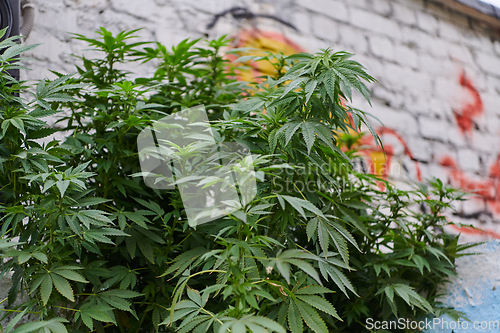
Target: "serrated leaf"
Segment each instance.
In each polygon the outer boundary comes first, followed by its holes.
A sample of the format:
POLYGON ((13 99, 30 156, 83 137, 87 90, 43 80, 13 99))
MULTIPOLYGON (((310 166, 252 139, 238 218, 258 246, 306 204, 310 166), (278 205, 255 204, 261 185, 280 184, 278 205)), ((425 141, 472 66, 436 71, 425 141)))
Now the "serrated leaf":
POLYGON ((335 308, 326 300, 318 296, 314 295, 301 295, 296 297, 298 297, 298 298, 319 310, 324 312, 342 321, 335 308))
POLYGON ((304 321, 308 327, 312 330, 317 333, 329 333, 326 325, 321 318, 317 312, 309 305, 302 301, 297 301, 296 304, 304 321))
POLYGON ((141 237, 137 239, 137 244, 140 250, 143 254, 151 263, 155 263, 155 258, 154 254, 153 249, 149 240, 144 237, 141 237))
POLYGON ((102 322, 111 322, 116 324, 115 319, 108 314, 108 311, 112 311, 110 310, 114 309, 106 305, 101 304, 99 305, 94 305, 89 303, 85 303, 80 309, 81 314, 83 320, 83 316, 85 315, 92 318, 102 322))
POLYGON ((75 302, 74 298, 73 291, 68 281, 64 278, 58 275, 54 274, 51 273, 50 275, 52 279, 54 285, 58 292, 72 302, 75 302))
POLYGON ((108 199, 93 197, 95 198, 84 198, 79 200, 77 204, 72 205, 72 207, 81 207, 92 206, 102 204, 110 201, 112 200, 108 199))
POLYGON ((319 265, 320 270, 324 278, 331 277, 333 281, 346 296, 348 298, 350 298, 347 292, 346 288, 353 292, 357 297, 357 294, 352 284, 346 276, 338 269, 332 265, 330 265, 320 262, 319 265))
POLYGON ((67 189, 70 184, 70 182, 71 181, 67 180, 56 181, 56 186, 57 186, 60 192, 62 198, 64 195, 67 189))
POLYGON ((65 327, 61 322, 67 322, 67 320, 63 318, 54 318, 49 320, 26 323, 20 326, 14 330, 9 333, 26 333, 35 331, 40 330, 37 332, 48 332, 47 329, 53 333, 67 333, 67 329, 65 327))
POLYGON ((328 230, 327 229, 327 225, 326 227, 323 223, 319 223, 318 226, 318 239, 322 250, 326 258, 327 254, 329 245, 329 241, 330 235, 328 230))
POLYGON ((278 129, 273 129, 270 133, 268 137, 268 143, 270 147, 270 153, 273 154, 276 148, 278 140, 278 134, 277 136, 278 129))
POLYGON ((292 333, 303 333, 303 322, 299 310, 296 305, 294 301, 290 301, 289 303, 287 316, 288 318, 288 322, 289 328, 292 333))
POLYGON ((278 197, 280 197, 286 200, 291 206, 305 218, 306 218, 306 216, 304 210, 305 209, 319 216, 324 217, 323 213, 315 206, 310 202, 306 200, 298 198, 285 195, 278 195, 278 197))
POLYGON ((85 280, 85 278, 80 274, 74 271, 68 270, 64 270, 53 269, 52 272, 61 276, 69 280, 75 281, 78 282, 87 283, 90 281, 85 280))
POLYGON ((31 255, 40 261, 44 263, 47 263, 48 261, 47 255, 43 253, 38 252, 34 252, 35 253, 31 253, 33 254, 31 255))
POLYGON ((43 304, 46 305, 51 294, 52 290, 52 285, 53 287, 52 280, 50 274, 46 274, 41 284, 41 293, 43 304))
POLYGON ((21 264, 25 263, 27 261, 31 258, 31 253, 25 252, 20 252, 18 256, 18 263, 21 264))
POLYGON ((319 294, 328 293, 332 293, 334 292, 325 287, 321 286, 316 286, 312 285, 314 286, 307 286, 299 289, 295 292, 293 293, 296 295, 306 295, 319 294))
POLYGON ((302 123, 301 121, 293 121, 285 124, 277 133, 278 134, 283 132, 284 130, 285 136, 285 145, 288 145, 289 142, 295 133, 300 127, 302 123))
POLYGON ((302 123, 301 128, 303 137, 307 148, 308 154, 310 154, 312 147, 314 144, 316 136, 315 131, 315 127, 313 123, 307 121, 302 123))
POLYGON ((141 296, 143 294, 130 290, 112 289, 114 290, 109 290, 102 293, 104 295, 114 296, 124 298, 133 298, 141 296))
POLYGON ((317 229, 318 225, 318 217, 315 217, 309 221, 307 226, 306 229, 306 233, 309 241, 312 239, 317 229))
POLYGON ((104 296, 106 297, 101 297, 101 299, 112 307, 118 309, 125 311, 133 312, 133 311, 130 307, 130 303, 122 298, 121 298, 114 296, 104 296))

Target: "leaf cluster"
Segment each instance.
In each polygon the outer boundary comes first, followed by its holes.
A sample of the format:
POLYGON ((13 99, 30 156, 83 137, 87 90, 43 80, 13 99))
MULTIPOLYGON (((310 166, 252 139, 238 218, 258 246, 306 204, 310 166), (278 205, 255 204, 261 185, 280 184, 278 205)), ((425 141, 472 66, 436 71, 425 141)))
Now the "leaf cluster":
MULTIPOLYGON (((276 75, 255 84, 235 81, 234 68, 220 53, 230 42, 224 38, 206 42, 185 40, 170 50, 158 43, 134 42, 134 30, 114 35, 102 27, 97 38, 76 35, 101 55, 94 59, 83 57, 75 75, 63 75, 33 84, 16 81, 4 71, 19 65, 15 56, 32 47, 14 44, 10 39, 0 42, 0 95, 0 225, 1 277, 11 274, 13 283, 7 299, 6 315, 17 312, 5 332, 236 332, 363 332, 365 318, 419 318, 445 313, 461 315, 441 306, 437 300, 438 286, 456 271, 454 261, 469 245, 458 245, 457 238, 442 232, 442 227, 449 223, 443 215, 462 194, 435 180, 405 192, 385 182, 383 191, 378 185, 384 180, 355 171, 352 161, 356 152, 343 146, 342 133, 367 129, 379 140, 365 113, 349 106, 353 89, 369 99, 366 83, 375 81, 349 53, 324 50, 319 53, 278 56, 276 75), (189 224, 179 190, 149 189, 142 179, 137 143, 139 133, 172 113, 201 104, 207 109, 217 140, 242 143, 251 151, 250 163, 258 180, 256 198, 236 204, 238 211, 197 227, 189 224), (138 77, 126 70, 144 62, 157 66, 151 77, 138 77), (57 128, 47 126, 46 117, 56 117, 57 128), (15 327, 23 316, 29 316, 30 323, 15 327), (47 139, 57 132, 63 139, 47 139), (25 301, 14 307, 17 297, 25 301)), ((193 152, 207 148, 200 144, 190 148, 193 152)), ((271 55, 254 61, 271 61, 271 55)))

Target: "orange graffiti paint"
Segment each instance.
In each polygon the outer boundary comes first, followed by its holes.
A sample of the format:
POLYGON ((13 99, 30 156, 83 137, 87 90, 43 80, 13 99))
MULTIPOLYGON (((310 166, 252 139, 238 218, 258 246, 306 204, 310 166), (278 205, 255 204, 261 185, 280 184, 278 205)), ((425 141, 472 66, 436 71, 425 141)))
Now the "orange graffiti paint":
MULTIPOLYGON (((286 37, 279 33, 266 31, 262 31, 257 29, 250 29, 246 30, 241 30, 234 38, 234 48, 250 48, 241 54, 243 56, 267 56, 269 51, 274 54, 281 53, 285 55, 289 55, 301 52, 304 52, 304 49, 286 37)), ((258 62, 246 63, 250 68, 238 70, 238 78, 243 81, 263 81, 257 77, 261 76, 274 75, 276 71, 275 67, 269 62, 262 61, 258 62)), ((229 60, 234 60, 238 57, 234 55, 228 55, 229 60)))

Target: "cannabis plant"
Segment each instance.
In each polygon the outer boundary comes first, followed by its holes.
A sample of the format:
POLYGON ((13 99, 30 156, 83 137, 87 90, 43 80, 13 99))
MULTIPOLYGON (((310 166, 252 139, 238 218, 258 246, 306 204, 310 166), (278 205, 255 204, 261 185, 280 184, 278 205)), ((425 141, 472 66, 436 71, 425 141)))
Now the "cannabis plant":
MULTIPOLYGON (((222 51, 240 53, 246 50, 226 50, 230 42, 224 38, 209 41, 185 40, 170 49, 158 43, 134 42, 134 30, 114 35, 102 27, 97 38, 75 35, 102 55, 94 60, 81 56, 74 75, 56 74, 56 80, 41 79, 38 83, 17 82, 4 71, 19 66, 16 56, 30 48, 7 39, 0 43, 0 165, 1 277, 13 279, 4 310, 10 321, 4 332, 254 332, 362 332, 367 318, 394 320, 399 317, 413 320, 445 313, 460 315, 437 302, 437 287, 456 271, 454 261, 468 245, 457 245, 457 237, 443 233, 442 226, 449 223, 444 214, 455 200, 462 200, 462 194, 443 185, 438 179, 405 192, 372 175, 357 172, 352 163, 358 152, 343 145, 342 133, 369 130, 381 145, 364 112, 349 106, 355 90, 369 100, 370 93, 365 84, 375 81, 349 53, 324 50, 316 54, 272 55, 250 59, 247 55, 229 64, 222 51), (208 223, 190 224, 179 188, 162 189, 146 184, 137 143, 140 133, 172 114, 202 104, 207 111, 212 132, 218 143, 236 142, 248 148, 247 170, 256 180, 256 193, 247 201, 236 203, 233 212, 208 223), (237 81, 238 68, 248 61, 270 61, 277 69, 276 74, 252 83, 237 81), (140 63, 157 68, 151 78, 131 73, 140 63), (48 127, 46 119, 50 116, 57 120, 55 127, 48 127), (49 138, 58 131, 63 140, 49 138), (18 326, 22 317, 30 322, 18 326)), ((190 155, 207 148, 202 143, 189 146, 190 155)), ((164 179, 166 175, 156 175, 153 184, 164 179)), ((213 184, 224 180, 217 178, 209 180, 213 184)))

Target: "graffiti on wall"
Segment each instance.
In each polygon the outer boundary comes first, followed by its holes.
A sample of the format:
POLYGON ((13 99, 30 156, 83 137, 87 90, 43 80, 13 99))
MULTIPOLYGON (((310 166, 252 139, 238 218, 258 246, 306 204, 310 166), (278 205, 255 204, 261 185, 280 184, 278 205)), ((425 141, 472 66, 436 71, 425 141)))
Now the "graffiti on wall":
MULTIPOLYGON (((373 137, 367 135, 360 138, 359 145, 365 148, 359 151, 363 156, 362 161, 363 169, 386 179, 406 180, 415 180, 422 181, 423 177, 420 162, 413 155, 411 148, 400 133, 390 127, 380 127, 376 129, 384 143, 384 150, 376 146, 373 137)), ((482 216, 500 219, 500 151, 497 158, 489 167, 488 175, 482 178, 478 177, 472 177, 460 168, 458 163, 450 155, 434 156, 439 165, 445 169, 452 185, 474 193, 472 200, 483 203, 485 208, 468 214, 461 212, 457 213, 461 218, 472 221, 477 220, 482 216)), ((253 21, 252 29, 240 29, 233 37, 233 47, 248 49, 244 55, 257 56, 266 56, 271 53, 280 53, 288 55, 304 51, 301 47, 280 33, 258 29, 253 21)), ((471 98, 453 111, 454 120, 459 131, 469 142, 473 142, 473 130, 477 128, 476 122, 484 113, 484 106, 480 93, 469 76, 462 70, 458 78, 458 83, 471 98)), ((260 81, 264 77, 275 74, 276 70, 272 63, 266 62, 248 62, 246 68, 239 69, 237 73, 239 78, 244 81, 260 81)), ((486 238, 495 238, 500 239, 500 233, 483 228, 467 227, 461 227, 455 226, 456 231, 470 235, 474 235, 486 238)), ((253 19, 258 16, 243 8, 233 8, 217 15, 211 25, 215 25, 219 17, 230 13, 235 19, 253 19)), ((279 20, 276 20, 295 29, 292 24, 279 20)), ((231 60, 235 60, 237 56, 229 56, 231 60)))
POLYGON ((474 124, 475 118, 482 115, 484 111, 483 103, 480 95, 478 91, 474 86, 471 80, 467 77, 465 72, 462 70, 459 81, 461 86, 471 94, 473 101, 464 104, 460 111, 454 111, 455 118, 458 126, 463 135, 472 135, 472 131, 474 124))
MULTIPOLYGON (((278 54, 289 55, 305 51, 300 46, 292 41, 281 33, 263 30, 258 28, 256 19, 261 18, 269 19, 275 21, 296 31, 298 31, 296 27, 291 23, 284 20, 278 16, 264 13, 257 13, 250 11, 249 8, 236 6, 225 10, 215 15, 212 20, 207 26, 208 30, 214 28, 218 21, 225 16, 232 16, 233 20, 240 21, 245 20, 250 24, 251 28, 241 28, 232 37, 233 42, 231 47, 245 49, 239 56, 244 56, 265 57, 271 54, 278 54)), ((275 74, 276 70, 272 62, 252 62, 248 61, 244 63, 247 67, 235 70, 238 78, 244 81, 262 81, 262 77, 275 74)), ((227 54, 228 60, 234 60, 238 57, 232 54, 227 54)))
MULTIPOLYGON (((490 219, 500 218, 500 152, 498 152, 496 159, 488 168, 488 173, 486 177, 474 177, 461 170, 458 163, 450 155, 437 156, 438 164, 445 168, 452 185, 474 194, 471 200, 483 203, 485 208, 469 213, 458 212, 457 215, 466 220, 476 220, 486 217, 490 219)), ((414 158, 408 145, 396 131, 390 128, 382 127, 377 130, 385 143, 385 156, 381 149, 375 149, 373 139, 368 138, 363 144, 371 145, 366 154, 370 166, 369 171, 384 177, 395 176, 400 178, 401 173, 390 169, 397 165, 391 162, 397 156, 405 156, 407 159, 401 159, 404 171, 409 172, 408 163, 414 164, 413 179, 423 180, 420 168, 420 162, 414 158), (394 137, 402 148, 397 153, 392 143, 386 143, 389 138, 394 137)), ((462 71, 459 77, 459 85, 472 96, 472 101, 465 102, 458 110, 453 110, 456 124, 462 135, 472 142, 473 138, 472 134, 478 118, 484 114, 484 105, 479 92, 475 87, 471 79, 462 71)), ((451 227, 460 233, 488 238, 500 239, 500 233, 486 228, 476 228, 464 226, 451 227)))
MULTIPOLYGON (((280 33, 255 29, 245 29, 238 32, 233 38, 233 47, 238 48, 244 48, 248 50, 243 52, 241 56, 260 56, 264 57, 271 54, 281 53, 285 56, 305 51, 301 47, 280 33)), ((244 81, 262 81, 261 77, 272 76, 276 74, 276 69, 271 62, 262 61, 256 62, 246 62, 247 67, 236 70, 239 78, 244 81)), ((236 56, 232 55, 228 55, 229 60, 235 60, 236 56)))

